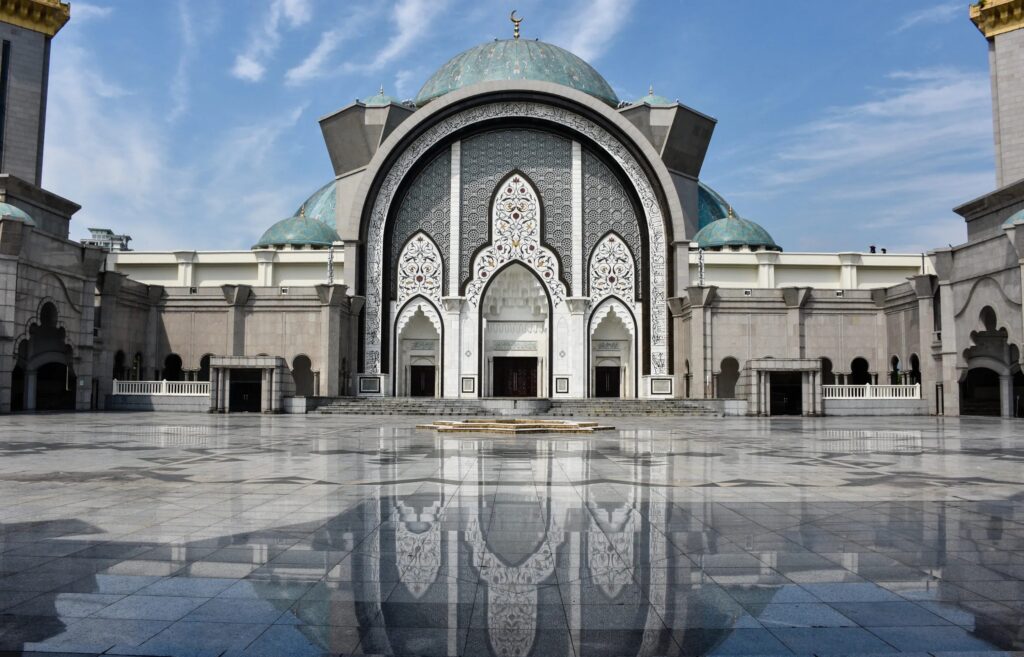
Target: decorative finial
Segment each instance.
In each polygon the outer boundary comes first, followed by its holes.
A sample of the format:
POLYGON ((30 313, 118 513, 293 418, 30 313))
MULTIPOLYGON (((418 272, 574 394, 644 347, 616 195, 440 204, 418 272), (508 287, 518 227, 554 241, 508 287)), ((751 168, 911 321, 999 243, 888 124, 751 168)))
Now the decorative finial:
POLYGON ((654 95, 653 83, 649 87, 649 95, 652 96, 654 95))
POLYGON ((379 88, 379 95, 383 96, 384 94, 384 87, 382 83, 379 88))
POLYGON ((516 18, 516 11, 517 10, 513 9, 510 15, 510 19, 514 26, 514 39, 517 40, 520 38, 520 23, 524 20, 521 18, 516 18))
POLYGON ((305 218, 305 204, 303 204, 300 208, 299 217, 305 218))
POLYGON ((729 218, 733 218, 735 217, 734 213, 733 208, 730 203, 727 207, 728 211, 728 216, 729 218))

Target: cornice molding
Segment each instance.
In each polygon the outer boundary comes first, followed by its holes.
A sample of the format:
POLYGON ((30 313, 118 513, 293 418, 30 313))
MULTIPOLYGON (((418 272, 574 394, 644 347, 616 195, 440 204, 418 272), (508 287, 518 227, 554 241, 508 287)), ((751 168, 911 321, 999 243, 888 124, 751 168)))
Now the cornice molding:
POLYGON ((44 34, 50 37, 54 36, 68 21, 70 17, 70 4, 57 0, 0 0, 0 21, 44 34))
POLYGON ((970 17, 973 22, 986 38, 990 39, 998 35, 1019 29, 1024 28, 1024 0, 980 0, 978 3, 970 6, 970 17))

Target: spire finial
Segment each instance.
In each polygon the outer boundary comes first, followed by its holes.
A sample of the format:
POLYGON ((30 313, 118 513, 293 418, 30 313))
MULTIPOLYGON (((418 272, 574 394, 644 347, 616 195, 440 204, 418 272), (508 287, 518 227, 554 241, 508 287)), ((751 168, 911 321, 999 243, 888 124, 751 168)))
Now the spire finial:
POLYGON ((654 95, 653 83, 649 87, 649 95, 652 96, 654 95))
POLYGON ((727 207, 728 211, 728 217, 730 218, 734 218, 735 216, 733 209, 733 208, 730 203, 727 207))
POLYGON ((520 37, 520 23, 524 20, 521 18, 516 18, 516 11, 517 10, 513 9, 510 15, 510 19, 514 26, 514 31, 513 35, 515 40, 518 40, 520 37))
POLYGON ((304 204, 300 207, 299 216, 300 217, 304 218, 305 216, 305 204, 304 204))
POLYGON ((384 88, 383 84, 380 84, 379 91, 379 95, 383 96, 384 94, 384 88))

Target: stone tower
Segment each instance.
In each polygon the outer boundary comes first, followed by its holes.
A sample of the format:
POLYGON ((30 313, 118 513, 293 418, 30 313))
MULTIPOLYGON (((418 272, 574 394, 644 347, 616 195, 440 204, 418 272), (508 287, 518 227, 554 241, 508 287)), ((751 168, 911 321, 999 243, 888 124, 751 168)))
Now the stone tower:
POLYGON ((0 173, 11 174, 37 186, 41 186, 41 179, 51 39, 69 19, 70 11, 69 5, 58 0, 0 0, 0 173))
POLYGON ((981 0, 970 8, 970 18, 988 40, 993 108, 994 134, 996 162, 997 187, 1008 185, 1024 178, 1024 28, 1024 0, 981 0))

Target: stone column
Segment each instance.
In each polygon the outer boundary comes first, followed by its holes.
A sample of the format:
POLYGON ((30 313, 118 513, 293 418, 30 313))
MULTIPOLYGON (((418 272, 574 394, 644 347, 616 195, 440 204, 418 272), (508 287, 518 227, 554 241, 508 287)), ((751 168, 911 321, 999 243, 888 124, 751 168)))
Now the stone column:
POLYGON ((272 395, 271 400, 271 411, 278 414, 281 410, 282 402, 281 379, 281 375, 276 368, 270 371, 271 377, 271 391, 272 395))
POLYGON ((313 371, 313 396, 320 396, 320 371, 313 371))
POLYGON ((1013 417, 1013 378, 1011 374, 999 375, 1000 383, 1000 405, 1001 417, 1008 418, 1013 417))
POLYGON ((270 398, 270 374, 271 370, 268 368, 263 368, 261 371, 261 390, 260 411, 263 413, 269 413, 271 409, 270 398))
POLYGON ((461 320, 461 309, 464 301, 464 297, 450 296, 442 298, 445 331, 441 366, 443 370, 443 389, 440 396, 447 398, 457 398, 461 396, 461 378, 462 370, 460 366, 462 362, 461 353, 462 349, 461 344, 462 331, 461 320))
POLYGON ((230 412, 230 384, 231 374, 230 370, 226 368, 222 370, 223 390, 223 396, 221 408, 223 412, 230 412))
POLYGON ((210 395, 209 412, 216 412, 219 407, 219 370, 211 368, 210 371, 210 395))

